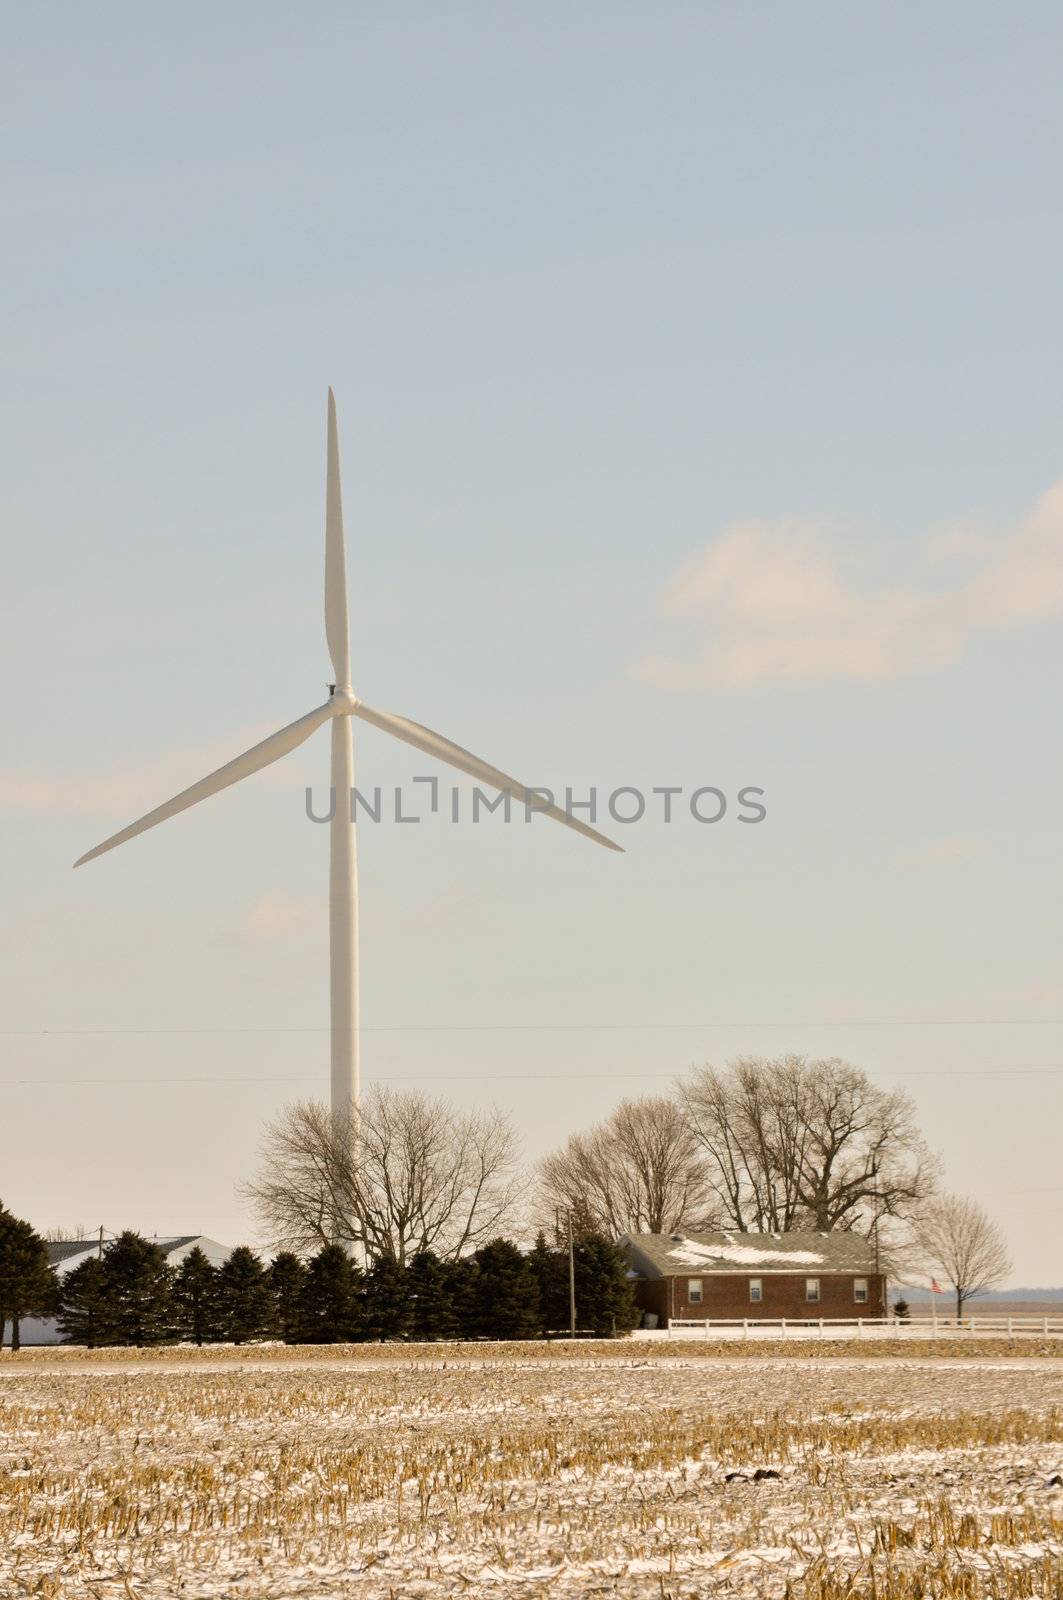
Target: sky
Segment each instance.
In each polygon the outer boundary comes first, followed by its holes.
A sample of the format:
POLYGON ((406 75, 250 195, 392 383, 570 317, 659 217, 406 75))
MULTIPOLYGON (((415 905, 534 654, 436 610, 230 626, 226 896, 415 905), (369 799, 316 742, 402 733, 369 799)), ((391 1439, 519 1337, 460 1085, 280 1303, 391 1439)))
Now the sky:
POLYGON ((288 1101, 327 1089, 327 831, 305 817, 305 786, 325 800, 327 735, 264 774, 75 873, 70 863, 107 834, 322 699, 329 672, 322 617, 325 396, 331 383, 340 410, 355 692, 437 729, 529 783, 651 796, 641 822, 598 821, 626 846, 615 856, 542 819, 450 823, 448 775, 370 728, 355 729, 358 785, 383 790, 385 821, 360 827, 364 1077, 511 1113, 529 1162, 630 1095, 665 1091, 693 1065, 745 1054, 842 1056, 910 1095, 951 1189, 978 1197, 1009 1236, 1016 1284, 1063 1284, 1059 1149, 1063 1074, 1058 688, 1063 660, 1063 483, 1060 9, 1053 5, 666 4, 455 4, 25 8, 7 18, 2 124, 3 749, 0 753, 0 1198, 36 1223, 264 1241, 238 1187, 254 1172, 264 1123, 288 1101), (416 806, 437 771, 442 809, 402 826, 388 809, 396 785, 416 806), (695 821, 688 797, 713 786, 729 801, 718 823, 695 821), (764 821, 740 821, 741 788, 763 789, 764 821), (683 789, 667 825, 655 788, 683 789))

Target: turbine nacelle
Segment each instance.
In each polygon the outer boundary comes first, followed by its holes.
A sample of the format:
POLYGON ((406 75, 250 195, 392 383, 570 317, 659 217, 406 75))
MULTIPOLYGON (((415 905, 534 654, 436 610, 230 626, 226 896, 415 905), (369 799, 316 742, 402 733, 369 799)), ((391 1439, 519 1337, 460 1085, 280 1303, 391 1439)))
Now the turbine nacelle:
POLYGON ((357 708, 361 703, 349 687, 341 688, 336 685, 330 685, 330 707, 334 716, 356 714, 357 708))

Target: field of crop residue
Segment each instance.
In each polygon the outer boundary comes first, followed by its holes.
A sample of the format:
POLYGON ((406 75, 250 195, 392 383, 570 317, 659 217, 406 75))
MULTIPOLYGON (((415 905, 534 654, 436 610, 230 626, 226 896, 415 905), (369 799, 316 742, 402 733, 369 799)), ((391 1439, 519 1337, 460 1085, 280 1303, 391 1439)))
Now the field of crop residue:
POLYGON ((601 1358, 572 1346, 562 1355, 497 1347, 483 1360, 377 1347, 377 1359, 306 1358, 291 1349, 265 1359, 99 1359, 73 1352, 0 1362, 0 1594, 94 1600, 142 1597, 367 1597, 634 1597, 775 1596, 799 1600, 994 1600, 1063 1594, 1063 1361, 1052 1355, 714 1357, 626 1345, 601 1358))

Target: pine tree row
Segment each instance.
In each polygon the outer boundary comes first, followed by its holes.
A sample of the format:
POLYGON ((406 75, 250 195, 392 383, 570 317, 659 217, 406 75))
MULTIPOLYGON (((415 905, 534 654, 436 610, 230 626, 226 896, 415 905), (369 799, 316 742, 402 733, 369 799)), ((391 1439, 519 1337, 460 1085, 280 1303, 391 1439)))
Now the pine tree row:
MULTIPOLYGON (((175 1269, 168 1266, 160 1247, 129 1231, 69 1272, 58 1284, 58 1317, 64 1342, 80 1345, 152 1345, 175 1341, 241 1343, 271 1337, 298 1344, 373 1340, 533 1339, 569 1329, 568 1252, 550 1248, 542 1236, 527 1254, 505 1239, 495 1240, 463 1259, 446 1263, 427 1251, 403 1267, 386 1257, 360 1272, 340 1246, 326 1246, 307 1262, 283 1252, 267 1265, 246 1246, 237 1249, 217 1268, 195 1247, 175 1269)), ((575 1279, 578 1329, 601 1336, 630 1331, 638 1318, 622 1259, 611 1242, 589 1233, 575 1245, 575 1279)))
POLYGON ((55 1313, 57 1301, 57 1280, 50 1265, 46 1244, 28 1222, 15 1216, 0 1203, 0 1344, 6 1324, 10 1323, 12 1350, 19 1349, 21 1319, 27 1317, 48 1317, 55 1313))

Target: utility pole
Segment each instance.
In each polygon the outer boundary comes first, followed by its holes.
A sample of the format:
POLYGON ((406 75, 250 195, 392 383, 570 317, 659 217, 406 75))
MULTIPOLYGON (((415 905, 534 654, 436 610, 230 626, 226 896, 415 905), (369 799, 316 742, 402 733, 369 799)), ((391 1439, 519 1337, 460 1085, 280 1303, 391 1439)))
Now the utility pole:
POLYGON ((99 1228, 98 1259, 102 1261, 104 1237, 104 1228, 102 1224, 99 1228))
POLYGON ((880 1216, 878 1186, 878 1169, 877 1164, 873 1167, 874 1187, 874 1235, 876 1290, 878 1298, 880 1318, 885 1318, 887 1314, 886 1297, 881 1275, 879 1224, 880 1216))
POLYGON ((577 1323, 576 1312, 574 1246, 571 1208, 566 1207, 555 1207, 555 1238, 560 1245, 562 1238, 560 1219, 561 1212, 564 1211, 566 1218, 568 1265, 569 1302, 569 1329, 571 1338, 575 1340, 577 1323))

